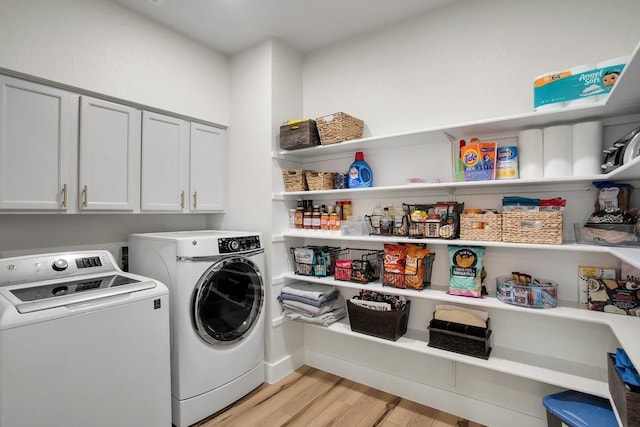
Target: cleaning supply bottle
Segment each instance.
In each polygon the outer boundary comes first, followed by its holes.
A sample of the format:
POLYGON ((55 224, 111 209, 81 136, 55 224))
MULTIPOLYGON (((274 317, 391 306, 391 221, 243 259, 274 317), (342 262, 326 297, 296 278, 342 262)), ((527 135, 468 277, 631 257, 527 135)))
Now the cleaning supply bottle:
POLYGON ((373 174, 369 165, 365 161, 363 152, 359 151, 355 153, 355 160, 349 168, 348 175, 348 188, 361 188, 372 187, 373 178, 373 174))

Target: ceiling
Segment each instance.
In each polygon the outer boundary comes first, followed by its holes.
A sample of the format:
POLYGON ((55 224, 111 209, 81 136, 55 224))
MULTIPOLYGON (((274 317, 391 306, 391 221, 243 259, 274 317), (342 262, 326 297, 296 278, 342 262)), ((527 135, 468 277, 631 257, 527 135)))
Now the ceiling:
POLYGON ((173 0, 110 0, 203 43, 224 54, 235 54, 274 36, 303 54, 342 40, 411 18, 455 0, 173 0))

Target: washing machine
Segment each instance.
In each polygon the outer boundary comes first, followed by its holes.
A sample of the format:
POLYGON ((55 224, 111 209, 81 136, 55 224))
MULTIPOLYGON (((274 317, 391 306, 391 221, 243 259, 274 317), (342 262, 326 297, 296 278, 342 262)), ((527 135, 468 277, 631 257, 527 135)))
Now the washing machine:
POLYGON ((171 420, 169 291, 163 284, 150 278, 123 272, 109 252, 101 250, 40 254, 0 259, 0 427, 66 426, 125 427, 153 426, 170 427, 171 420))
POLYGON ((188 426, 213 414, 244 396, 264 382, 264 284, 265 256, 260 233, 204 230, 197 231, 133 234, 129 236, 129 271, 157 279, 168 286, 170 294, 172 411, 173 424, 178 427, 188 426))

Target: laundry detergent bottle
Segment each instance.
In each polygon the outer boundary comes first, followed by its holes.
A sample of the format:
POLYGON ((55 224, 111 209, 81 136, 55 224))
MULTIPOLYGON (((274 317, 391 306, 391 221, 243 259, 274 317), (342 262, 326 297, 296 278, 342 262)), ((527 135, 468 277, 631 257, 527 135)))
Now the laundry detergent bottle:
POLYGON ((361 188, 372 187, 373 179, 373 174, 371 168, 365 161, 363 152, 359 151, 355 153, 355 159, 349 168, 348 175, 348 188, 361 188))

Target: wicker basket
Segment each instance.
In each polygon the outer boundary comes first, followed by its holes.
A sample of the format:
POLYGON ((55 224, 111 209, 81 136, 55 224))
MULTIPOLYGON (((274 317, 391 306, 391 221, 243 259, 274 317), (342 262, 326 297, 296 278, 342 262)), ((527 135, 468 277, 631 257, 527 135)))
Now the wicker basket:
POLYGON ((389 311, 380 311, 362 307, 347 301, 347 307, 350 324, 352 331, 361 333, 389 340, 397 341, 407 330, 411 301, 407 301, 403 308, 389 311))
POLYGON ((285 187, 285 191, 290 192, 303 191, 307 191, 308 187, 306 179, 306 170, 300 169, 295 170, 284 170, 282 171, 284 182, 285 187))
POLYGON ((364 125, 364 121, 348 115, 342 112, 332 114, 322 117, 316 119, 316 122, 320 138, 321 145, 327 145, 361 138, 364 125))
POLYGON ((467 240, 496 241, 502 241, 502 215, 491 212, 480 214, 462 214, 460 217, 461 228, 460 226, 460 238, 467 240))
POLYGON ((563 244, 563 216, 562 212, 503 212, 502 217, 502 240, 506 242, 542 244, 563 244))
POLYGON ((330 190, 334 189, 335 183, 335 173, 331 172, 305 171, 305 176, 308 188, 310 191, 319 190, 330 190))

